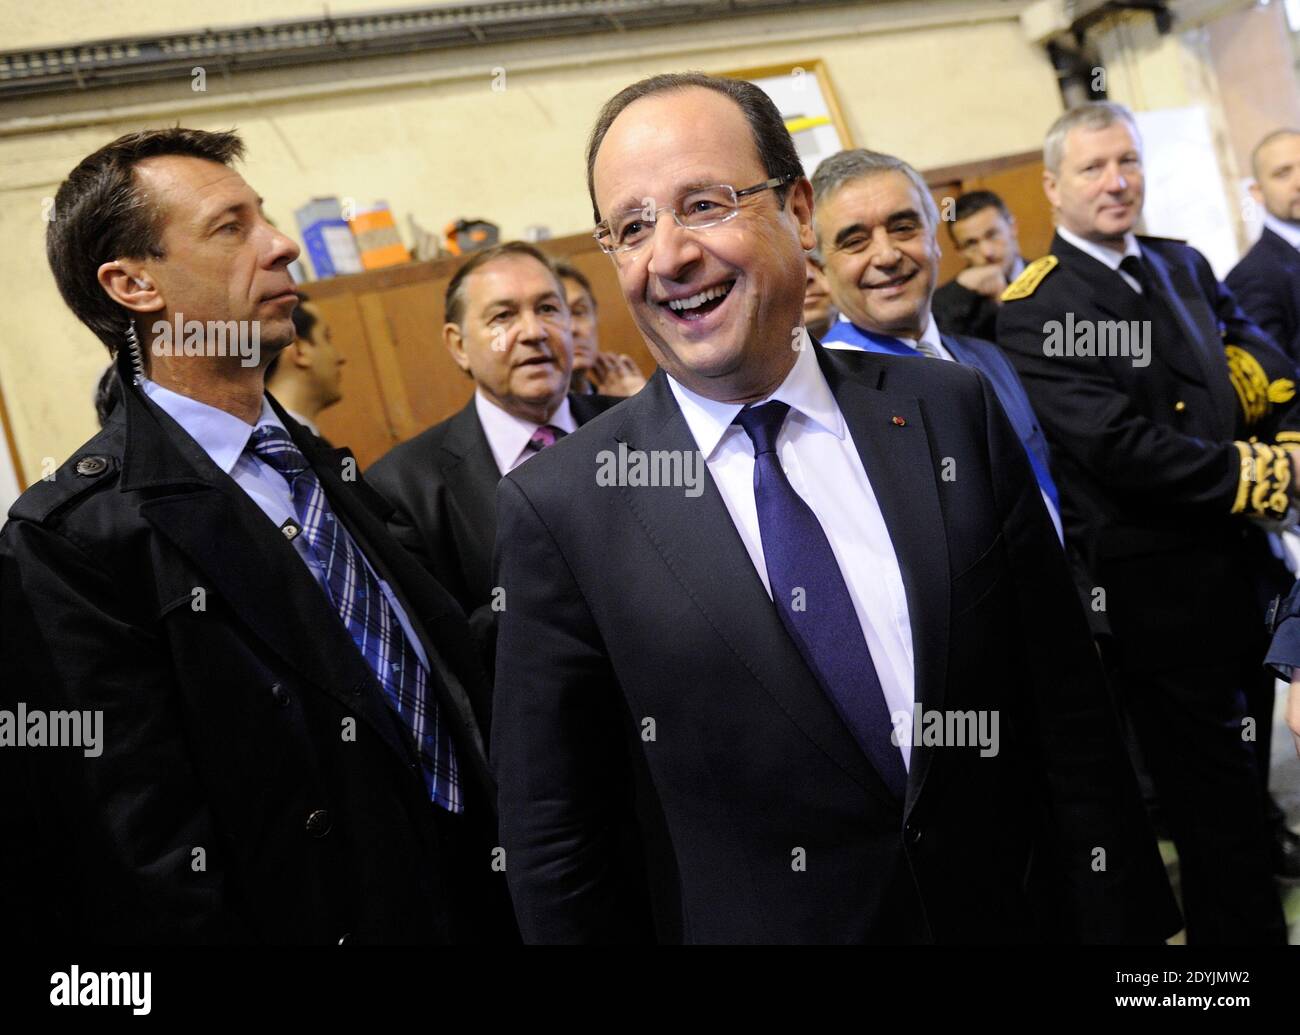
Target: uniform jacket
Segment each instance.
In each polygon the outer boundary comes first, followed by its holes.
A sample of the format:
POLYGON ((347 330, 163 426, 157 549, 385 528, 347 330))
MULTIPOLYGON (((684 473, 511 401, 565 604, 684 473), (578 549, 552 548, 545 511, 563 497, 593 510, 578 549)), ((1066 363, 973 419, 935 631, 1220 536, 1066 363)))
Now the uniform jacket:
POLYGON ((1139 237, 1141 248, 1172 311, 1173 326, 1154 316, 1118 273, 1056 236, 1049 258, 1039 259, 1009 288, 999 315, 998 343, 1012 357, 1050 443, 1068 544, 1080 550, 1093 577, 1127 668, 1163 668, 1260 652, 1262 606, 1281 570, 1270 554, 1264 531, 1247 516, 1282 517, 1291 468, 1274 439, 1291 437, 1296 423, 1294 372, 1291 362, 1243 313, 1198 252, 1179 242, 1139 237), (1120 331, 1138 341, 1146 321, 1151 334, 1145 363, 1117 347, 1120 331), (1105 332, 1112 355, 1087 354, 1105 332), (1081 336, 1086 330, 1095 339, 1089 347, 1081 336))

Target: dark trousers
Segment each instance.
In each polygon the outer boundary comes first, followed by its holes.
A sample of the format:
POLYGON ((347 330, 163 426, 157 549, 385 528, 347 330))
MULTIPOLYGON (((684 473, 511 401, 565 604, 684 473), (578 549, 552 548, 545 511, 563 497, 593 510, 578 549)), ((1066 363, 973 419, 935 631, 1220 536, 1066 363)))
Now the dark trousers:
MULTIPOLYGON (((1266 819, 1256 745, 1246 734, 1247 693, 1259 683, 1259 658, 1252 657, 1191 669, 1174 669, 1153 673, 1122 673, 1120 677, 1124 700, 1178 853, 1188 944, 1286 944, 1286 929, 1271 866, 1269 823, 1266 819)), ((1254 728, 1254 736, 1268 736, 1267 729, 1254 728)))

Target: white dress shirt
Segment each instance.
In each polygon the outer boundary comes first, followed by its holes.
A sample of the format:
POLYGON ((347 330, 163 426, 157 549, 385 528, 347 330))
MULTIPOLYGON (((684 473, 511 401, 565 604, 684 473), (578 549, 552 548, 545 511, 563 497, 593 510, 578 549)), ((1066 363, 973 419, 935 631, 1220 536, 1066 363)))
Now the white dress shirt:
MULTIPOLYGON (((786 402, 791 408, 777 440, 777 455, 794 491, 808 504, 824 530, 842 574, 875 665, 891 717, 907 716, 896 728, 908 734, 912 727, 915 682, 913 648, 908 607, 900 567, 879 505, 845 421, 811 348, 802 348, 787 379, 768 399, 786 402)), ((770 594, 753 485, 755 463, 752 443, 743 429, 731 423, 742 405, 711 400, 688 390, 670 377, 669 384, 765 589, 770 594)), ((904 735, 899 746, 905 766, 910 762, 910 744, 904 735)))
MULTIPOLYGON (((278 529, 289 519, 299 523, 288 482, 276 469, 245 449, 256 428, 271 425, 286 431, 264 395, 262 409, 255 427, 226 411, 175 392, 145 378, 141 383, 145 394, 187 432, 221 470, 229 474, 278 529)), ((358 550, 387 598, 422 664, 428 669, 428 660, 406 614, 387 583, 379 577, 358 545, 358 550)), ((326 585, 324 572, 305 536, 300 534, 292 540, 292 545, 324 592, 326 585)))
POLYGON ((1295 249, 1300 250, 1300 225, 1277 218, 1266 211, 1263 217, 1263 226, 1272 231, 1295 249))
MULTIPOLYGON (((503 477, 535 454, 527 445, 540 425, 510 414, 490 399, 480 390, 476 388, 475 397, 476 411, 499 471, 503 477)), ((567 393, 547 424, 569 433, 575 431, 577 426, 570 409, 567 393)))
POLYGON ((1083 238, 1069 230, 1058 225, 1056 231, 1064 240, 1093 257, 1118 273, 1135 292, 1142 294, 1142 289, 1138 281, 1120 268, 1121 261, 1128 256, 1142 257, 1141 249, 1134 233, 1125 234, 1125 250, 1121 253, 1083 238))

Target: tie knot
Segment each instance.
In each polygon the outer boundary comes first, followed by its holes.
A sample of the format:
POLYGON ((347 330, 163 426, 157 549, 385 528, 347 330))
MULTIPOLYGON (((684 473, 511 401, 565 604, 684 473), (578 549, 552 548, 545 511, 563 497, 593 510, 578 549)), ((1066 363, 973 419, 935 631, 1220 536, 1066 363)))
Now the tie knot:
POLYGON ((562 429, 551 425, 541 425, 535 430, 526 447, 535 452, 539 451, 552 445, 568 433, 562 429))
POLYGON ((733 421, 744 429, 753 444, 755 456, 768 452, 774 452, 777 437, 790 408, 788 404, 780 401, 771 401, 754 407, 746 406, 736 416, 733 421))
POLYGON ((290 483, 308 467, 307 460, 284 429, 273 425, 264 425, 257 428, 250 438, 247 449, 276 470, 290 483))
POLYGON ((1120 265, 1120 269, 1130 275, 1140 283, 1144 283, 1145 279, 1145 270, 1141 260, 1138 256, 1132 255, 1125 255, 1122 259, 1120 265))

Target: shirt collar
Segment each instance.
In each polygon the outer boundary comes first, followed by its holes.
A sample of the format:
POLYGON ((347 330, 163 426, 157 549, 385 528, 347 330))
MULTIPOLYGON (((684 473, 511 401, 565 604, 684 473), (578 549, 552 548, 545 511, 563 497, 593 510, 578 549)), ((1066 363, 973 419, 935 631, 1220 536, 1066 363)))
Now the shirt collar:
POLYGON ((1266 211, 1263 217, 1263 226, 1271 230, 1294 248, 1300 249, 1300 225, 1279 219, 1266 211))
MULTIPOLYGON (((475 396, 476 411, 499 471, 505 473, 511 470, 540 425, 513 415, 486 396, 481 389, 476 389, 475 396)), ((577 427, 571 412, 567 393, 547 423, 566 432, 573 432, 577 427)))
MULTIPOLYGON (((797 349, 795 363, 780 386, 764 402, 774 400, 784 402, 794 411, 841 439, 846 433, 844 421, 811 347, 805 338, 804 347, 797 349)), ((738 403, 725 403, 707 398, 685 387, 669 375, 668 382, 700 451, 707 461, 716 450, 743 405, 738 403)))
POLYGON ((1062 238, 1075 247, 1098 260, 1113 270, 1118 271, 1123 258, 1130 256, 1141 258, 1141 251, 1135 234, 1131 232, 1125 235, 1125 248, 1122 254, 1083 238, 1069 230, 1058 225, 1056 231, 1062 238))
POLYGON ((222 471, 229 474, 245 450, 255 427, 270 425, 286 430, 273 411, 265 394, 262 398, 262 408, 256 426, 251 426, 241 419, 219 408, 176 392, 146 378, 142 380, 141 386, 146 395, 187 432, 222 471))
MULTIPOLYGON (((917 339, 867 332, 846 319, 832 327, 822 341, 823 347, 838 349, 861 349, 905 356, 921 355, 917 339)), ((941 333, 930 311, 927 311, 926 326, 919 340, 931 346, 940 357, 948 361, 954 358, 943 343, 941 333)))

